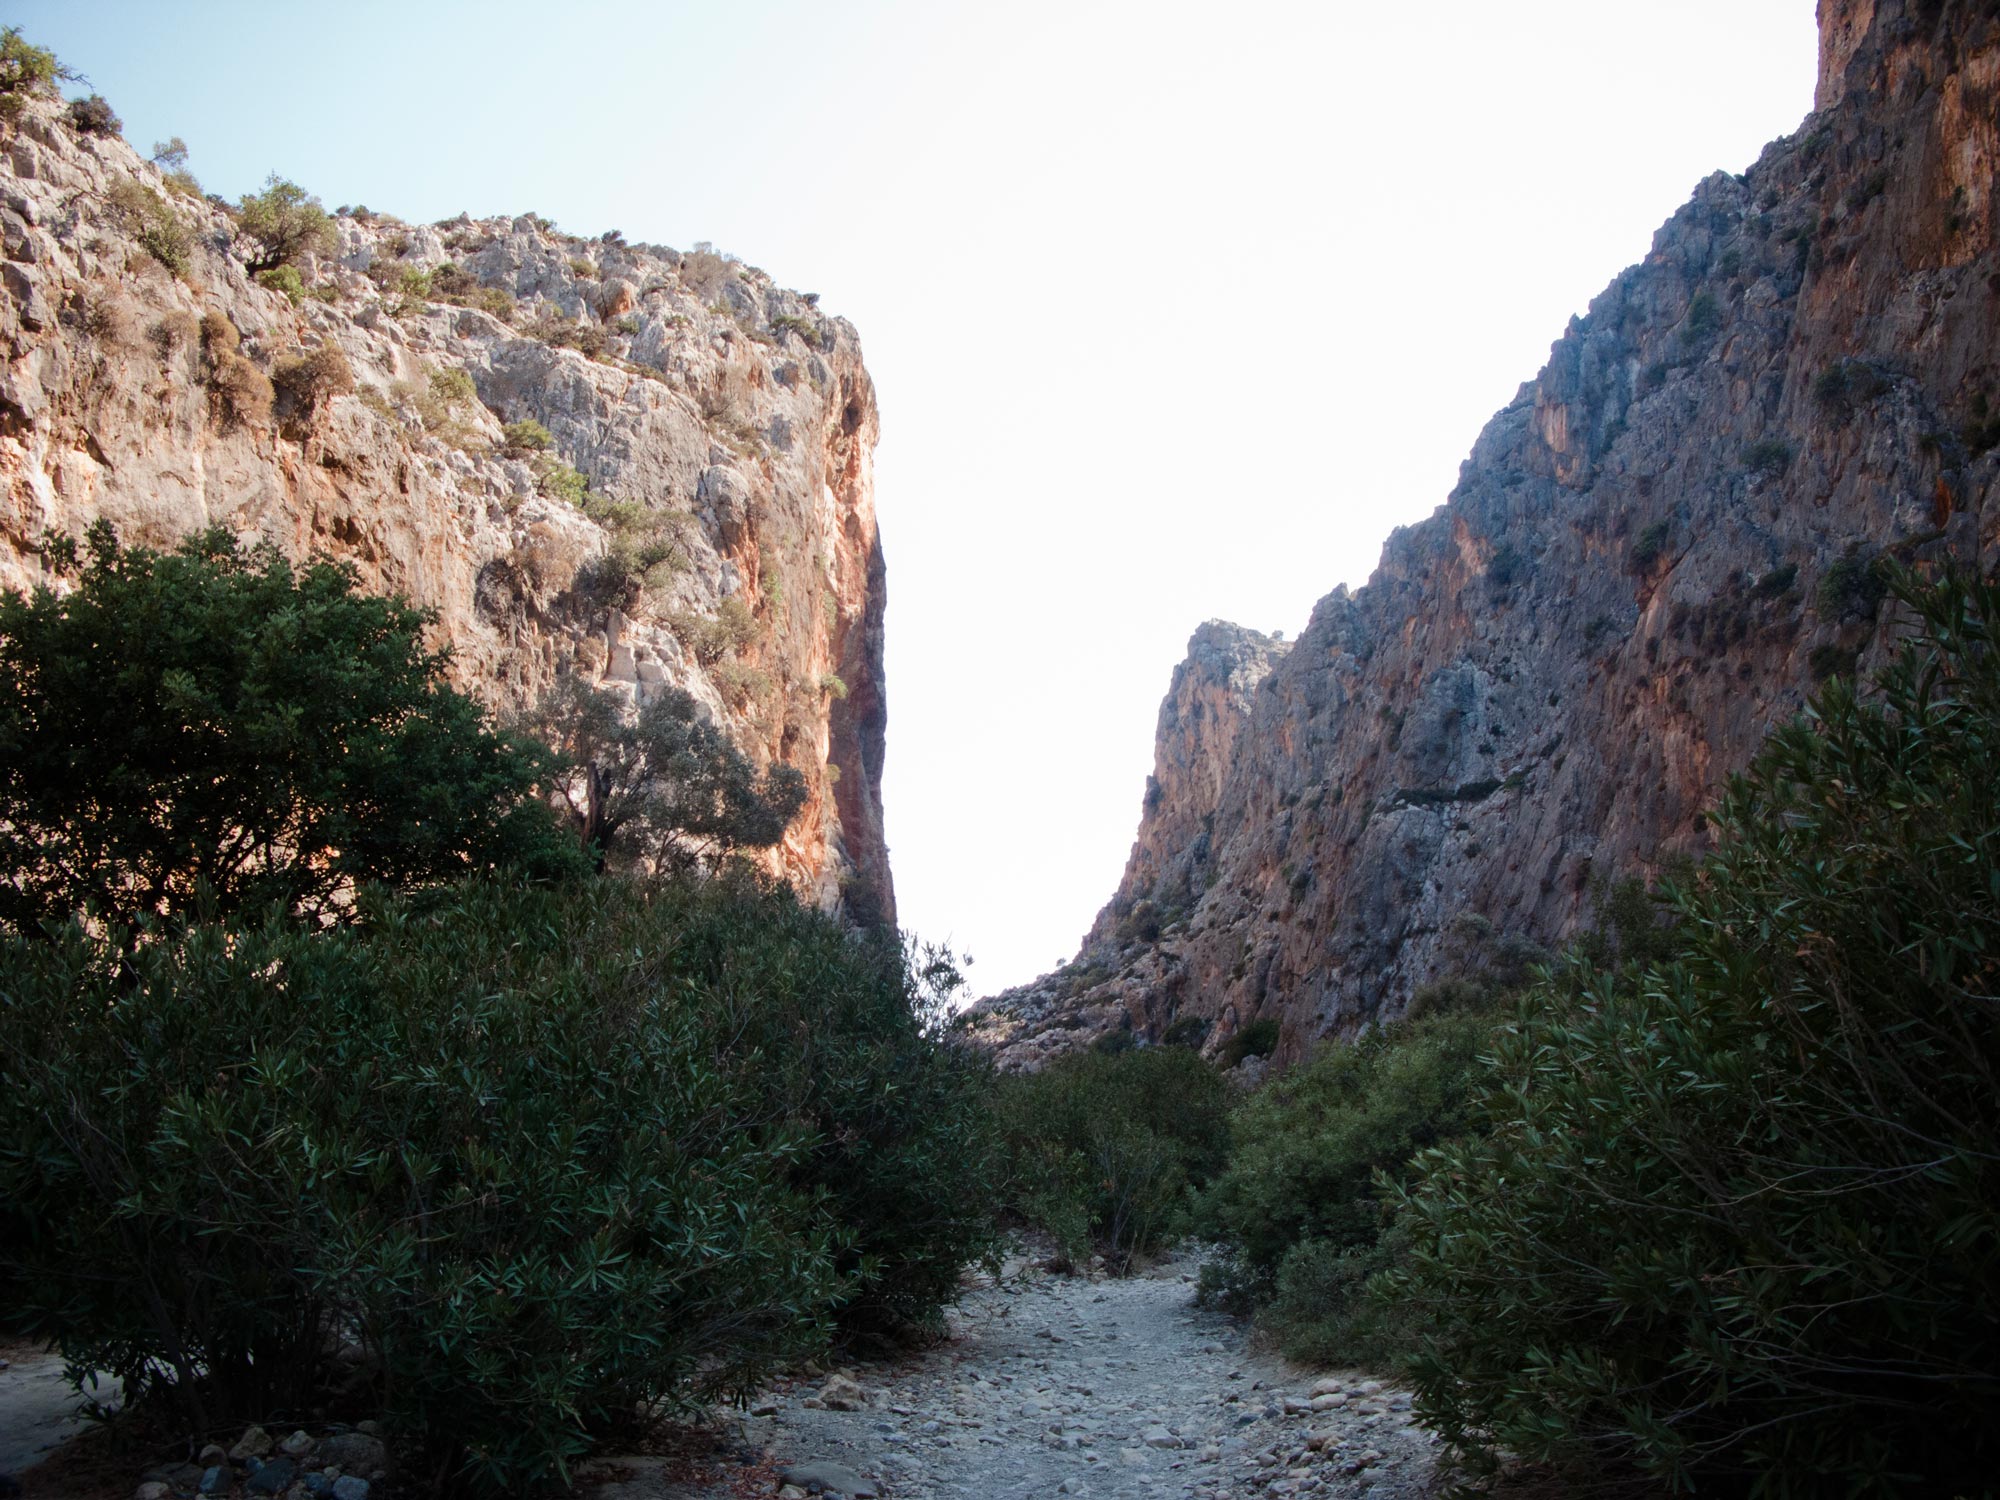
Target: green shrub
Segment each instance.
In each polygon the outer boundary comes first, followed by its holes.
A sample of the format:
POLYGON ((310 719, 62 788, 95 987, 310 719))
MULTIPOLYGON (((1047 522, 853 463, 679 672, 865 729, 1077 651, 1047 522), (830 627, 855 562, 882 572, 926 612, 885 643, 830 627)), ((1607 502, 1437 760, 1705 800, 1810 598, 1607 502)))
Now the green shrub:
POLYGON ((1681 333, 1682 342, 1687 345, 1693 345, 1713 335, 1721 326, 1721 308, 1713 292, 1705 287, 1695 293, 1690 302, 1681 333))
POLYGON ((813 319, 788 315, 780 315, 771 319, 770 326, 773 332, 781 335, 790 334, 798 336, 810 347, 821 346, 822 338, 820 328, 813 319))
MULTIPOLYGON (((1395 1370, 1405 1367, 1418 1344, 1418 1320, 1407 1307, 1375 1293, 1384 1275, 1404 1265, 1408 1257, 1407 1233, 1392 1223, 1375 1240, 1346 1247, 1327 1240, 1305 1239, 1291 1247, 1278 1267, 1269 1300, 1258 1312, 1258 1325, 1272 1334, 1287 1358, 1309 1365, 1357 1365, 1367 1368, 1395 1370)), ((1211 1266, 1203 1266, 1204 1286, 1212 1300, 1216 1300, 1211 1266)))
POLYGON ((1871 402, 1889 389, 1889 381, 1869 364, 1859 359, 1841 359, 1824 368, 1814 381, 1812 390, 1816 400, 1830 412, 1837 423, 1845 423, 1863 406, 1871 402))
POLYGON ((1186 1047, 1155 1047, 1077 1054, 1058 1059, 1039 1073, 1007 1076, 998 1082, 993 1115, 1007 1168, 1002 1201, 1019 1217, 1049 1233, 1071 1259, 1086 1252, 1093 1240, 1113 1266, 1126 1267, 1176 1237, 1184 1226, 1188 1196, 1222 1167, 1226 1153, 1229 1088, 1217 1072, 1186 1047))
POLYGON ((108 102, 101 95, 94 94, 70 102, 65 116, 71 128, 81 134, 94 135, 115 138, 122 134, 122 123, 108 102))
POLYGON ((1879 559, 1850 553, 1832 563, 1822 576, 1815 593, 1816 604, 1820 615, 1835 618, 1850 614, 1870 618, 1887 591, 1884 569, 1879 559))
POLYGON ((1768 475, 1779 473, 1789 466, 1795 453, 1790 445, 1778 439, 1763 439, 1745 446, 1739 455, 1742 466, 1753 474, 1768 475))
POLYGON ((1492 1018, 1481 1009, 1466 1009, 1393 1024, 1350 1044, 1326 1044, 1308 1060, 1251 1095, 1235 1110, 1230 1123, 1233 1148, 1227 1167, 1201 1196, 1195 1216, 1199 1231, 1227 1248, 1207 1279, 1207 1295, 1244 1311, 1270 1300, 1294 1254, 1307 1257, 1294 1270, 1294 1287, 1266 1318, 1288 1349, 1317 1349, 1330 1339, 1326 1326, 1348 1315, 1346 1304, 1313 1309, 1301 1289, 1334 1258, 1359 1256, 1348 1264, 1374 1270, 1373 1248, 1384 1227, 1382 1192, 1418 1149, 1439 1143, 1467 1129, 1480 1079, 1476 1058, 1492 1032, 1492 1018))
POLYGON ((284 295, 295 307, 301 305, 306 295, 305 283, 294 265, 282 265, 271 269, 255 272, 252 279, 260 286, 284 295))
POLYGON ((585 506, 589 493, 589 479, 583 472, 545 453, 536 464, 537 484, 543 496, 580 507, 585 506))
POLYGON ((1680 918, 1673 957, 1651 967, 1607 971, 1577 960, 1529 997, 1498 1041, 1499 1066, 1480 1109, 1492 1131, 1427 1153, 1402 1205, 1411 1245, 1409 1268, 1386 1277, 1389 1293, 1428 1326, 1415 1374, 1420 1413, 1449 1441, 1479 1456, 1503 1448, 1530 1460, 1634 1465, 1688 1491, 1780 1497, 1986 1493, 2000 1449, 2000 1155, 2000 1011, 1992 1004, 1991 956, 2000 941, 2000 657, 2000 588, 1959 579, 1924 588, 1899 575, 1892 583, 1922 624, 1865 700, 1843 681, 1822 688, 1806 716, 1779 730, 1721 801, 1718 853, 1674 899, 1680 918))
POLYGON ((1233 1067, 1252 1057, 1267 1057, 1277 1049, 1281 1035, 1280 1021, 1273 1017, 1262 1017, 1250 1021, 1239 1029, 1224 1043, 1220 1056, 1225 1066, 1233 1067))
POLYGON ((110 187, 106 197, 127 230, 144 249, 177 277, 188 270, 193 240, 191 234, 168 202, 141 184, 122 177, 110 187))
POLYGON ((549 450, 553 445, 552 435, 544 425, 531 418, 504 424, 502 431, 503 448, 507 456, 519 458, 549 450))
POLYGON ((1633 570, 1642 573, 1649 571, 1664 553, 1672 535, 1670 522, 1662 520, 1651 524, 1643 530, 1633 545, 1630 554, 1630 562, 1633 570))
POLYGON ((390 393, 414 412, 427 432, 461 449, 483 449, 488 441, 476 420, 482 411, 475 384, 469 372, 461 368, 429 369, 422 384, 395 382, 390 393))
POLYGON ((327 922, 352 918, 354 888, 367 882, 419 885, 522 859, 539 862, 566 856, 566 846, 530 792, 542 766, 538 755, 493 735, 477 702, 441 684, 445 657, 422 646, 430 617, 401 601, 362 594, 352 569, 320 560, 297 570, 271 552, 242 556, 225 532, 208 532, 171 553, 120 548, 105 525, 92 532, 90 560, 70 593, 0 594, 0 898, 0 922, 25 932, 85 908, 112 922, 256 912, 273 905, 327 922))
POLYGON ((685 612, 671 616, 669 622, 676 634, 703 665, 713 665, 757 639, 758 629, 754 615, 740 597, 733 595, 722 600, 712 616, 704 617, 685 612))
POLYGON ((1798 571, 1797 564, 1788 562, 1774 568, 1759 578, 1752 591, 1754 597, 1761 600, 1778 599, 1791 592, 1796 582, 1798 571))
POLYGON ((775 1361, 816 1351, 833 1317, 859 1332, 933 1322, 963 1263, 986 1245, 977 1064, 927 1036, 923 977, 890 942, 862 941, 780 891, 734 880, 653 887, 582 881, 557 892, 465 887, 418 908, 373 907, 364 933, 198 929, 127 955, 71 929, 54 942, 0 942, 0 1196, 16 1217, 0 1252, 6 1330, 55 1338, 72 1361, 124 1377, 138 1399, 175 1403, 190 1434, 321 1404, 351 1375, 444 1488, 513 1495, 554 1479, 635 1406, 677 1409, 750 1390, 775 1361))

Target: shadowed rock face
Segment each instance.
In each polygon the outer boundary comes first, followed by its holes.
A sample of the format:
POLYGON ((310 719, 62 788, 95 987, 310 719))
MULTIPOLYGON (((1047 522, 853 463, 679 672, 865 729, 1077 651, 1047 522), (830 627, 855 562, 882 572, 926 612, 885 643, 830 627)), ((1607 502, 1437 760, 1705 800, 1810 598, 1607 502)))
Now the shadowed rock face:
MULTIPOLYGON (((1557 944, 1588 922, 1607 879, 1650 875, 1705 846, 1704 808, 1772 726, 1797 711, 1820 674, 1877 664, 1896 636, 1865 566, 1879 556, 1992 560, 2000 415, 2000 257, 1995 253, 2000 22, 1990 4, 1832 0, 1823 5, 1820 108, 1742 177, 1712 176, 1554 346, 1549 363, 1481 433, 1448 501, 1431 519, 1393 534, 1368 585, 1321 600, 1306 631, 1251 691, 1219 777, 1182 777, 1184 806, 1149 806, 1126 878, 1072 965, 976 1009, 971 1025, 1017 1067, 1121 1025, 1155 1037, 1176 1017, 1209 1020, 1211 1050, 1256 1016, 1281 1020, 1280 1060, 1400 1013, 1413 991, 1462 961, 1463 916, 1498 934, 1557 944)), ((1162 719, 1161 766, 1203 757, 1174 708, 1200 652, 1179 670, 1162 719)))
POLYGON ((109 520, 127 543, 164 545, 213 524, 296 558, 320 551, 355 565, 368 587, 403 593, 434 611, 458 681, 502 712, 529 704, 560 674, 571 673, 637 699, 671 685, 691 691, 753 759, 786 761, 806 774, 812 798, 769 863, 820 903, 893 923, 895 906, 882 830, 884 569, 874 510, 875 395, 853 328, 755 270, 714 255, 564 236, 531 216, 411 226, 375 217, 342 217, 336 258, 305 267, 316 295, 298 304, 248 278, 228 215, 173 188, 121 140, 76 135, 50 106, 32 105, 0 140, 0 587, 45 583, 41 539, 109 520), (307 402, 280 394, 274 411, 232 412, 204 316, 226 320, 256 371, 331 343, 347 357, 359 389, 307 402), (596 520, 540 483, 533 463, 498 448, 501 424, 532 419, 549 429, 553 456, 589 477, 596 520), (147 248, 148 216, 165 208, 187 234, 186 269, 176 277, 147 248), (755 630, 720 656, 701 629, 732 598, 749 608, 755 630), (618 547, 650 566, 644 586, 607 587, 601 565, 618 547), (469 375, 478 399, 452 405, 426 399, 434 374, 469 375))

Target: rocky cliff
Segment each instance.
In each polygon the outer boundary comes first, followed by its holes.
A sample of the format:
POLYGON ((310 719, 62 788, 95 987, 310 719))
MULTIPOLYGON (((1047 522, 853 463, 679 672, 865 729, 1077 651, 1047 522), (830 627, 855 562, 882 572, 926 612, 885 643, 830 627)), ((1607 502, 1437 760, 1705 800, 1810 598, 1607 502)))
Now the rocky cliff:
POLYGON ((239 223, 183 173, 162 172, 115 136, 78 130, 56 103, 35 101, 0 129, 0 587, 44 582, 43 541, 108 519, 125 542, 161 545, 210 525, 298 557, 319 551, 354 564, 369 587, 402 593, 435 611, 460 681, 502 712, 528 705, 562 673, 639 698, 669 683, 691 691, 753 759, 787 761, 807 775, 812 799, 770 861, 812 897, 866 919, 894 920, 879 798, 885 717, 882 671, 884 576, 871 487, 876 401, 852 326, 728 256, 564 235, 533 215, 413 226, 360 209, 339 214, 337 251, 307 258, 297 283, 253 278, 239 223))
POLYGON ((1298 643, 1270 663, 1225 735, 1177 707, 1191 680, 1214 680, 1212 627, 1205 627, 1163 710, 1155 780, 1127 876, 1071 966, 978 1007, 969 1024, 1019 1067, 1118 1027, 1155 1039, 1180 1020, 1206 1032, 1211 1053, 1256 1017, 1280 1022, 1279 1059, 1399 1013, 1416 990, 1470 962, 1466 934, 1549 946, 1577 933, 1612 880, 1648 878, 1705 843, 1704 808, 1773 724, 1796 711, 1817 679, 1876 663, 1895 635, 1872 564, 1883 555, 1993 560, 2000 436, 2000 271, 1994 186, 2000 147, 2000 6, 1956 0, 1822 0, 1821 76, 1814 115, 1741 176, 1713 175, 1557 342, 1547 365, 1481 433, 1449 499, 1429 520, 1393 534, 1368 585, 1323 598, 1298 643))

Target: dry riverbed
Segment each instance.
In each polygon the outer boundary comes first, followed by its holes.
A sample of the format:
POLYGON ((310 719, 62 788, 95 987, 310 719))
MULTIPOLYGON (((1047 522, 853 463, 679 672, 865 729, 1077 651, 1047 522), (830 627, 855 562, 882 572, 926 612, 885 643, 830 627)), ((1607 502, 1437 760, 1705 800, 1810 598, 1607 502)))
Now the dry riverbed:
POLYGON ((890 1364, 865 1365, 773 1392, 728 1434, 727 1445, 744 1461, 738 1484, 674 1484, 663 1460, 612 1460, 601 1468, 594 1500, 688 1500, 771 1492, 789 1474, 793 1496, 821 1492, 897 1500, 1005 1500, 1066 1496, 1108 1500, 1227 1500, 1266 1495, 1408 1500, 1428 1494, 1437 1446, 1410 1416, 1408 1394, 1359 1372, 1310 1373, 1250 1348, 1242 1325, 1192 1305, 1194 1263, 1174 1260, 1130 1279, 1065 1278, 1011 1264, 997 1285, 983 1275, 949 1314, 953 1337, 936 1349, 890 1364))
MULTIPOLYGON (((705 1436, 690 1433, 669 1452, 599 1461, 585 1472, 589 1500, 736 1500, 828 1494, 896 1500, 1023 1500, 1065 1496, 1105 1500, 1258 1500, 1268 1495, 1410 1500, 1429 1494, 1437 1445, 1411 1418, 1408 1395, 1361 1372, 1308 1372, 1250 1346, 1244 1325, 1193 1306, 1194 1261, 1171 1261, 1128 1279, 1049 1276, 1017 1258, 996 1279, 979 1274, 949 1313, 950 1338, 922 1354, 787 1383, 705 1436)), ((60 1382, 60 1361, 14 1348, 14 1366, 0 1375, 0 1447, 32 1496, 85 1493, 68 1464, 36 1462, 76 1429, 74 1395, 60 1382)), ((121 1500, 136 1482, 115 1458, 90 1494, 121 1500)))

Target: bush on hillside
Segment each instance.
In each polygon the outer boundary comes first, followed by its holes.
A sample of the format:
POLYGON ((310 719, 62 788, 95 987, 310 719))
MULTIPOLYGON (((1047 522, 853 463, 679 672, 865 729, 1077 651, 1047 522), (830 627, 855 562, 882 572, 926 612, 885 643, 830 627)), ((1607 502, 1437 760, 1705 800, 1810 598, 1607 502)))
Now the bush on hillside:
POLYGON ((0 28, 0 119, 17 116, 28 98, 55 98, 60 82, 75 81, 77 75, 61 63, 52 51, 32 45, 23 38, 19 27, 0 28))
POLYGON ((66 112, 66 118, 72 129, 82 134, 116 137, 122 134, 122 122, 102 95, 92 94, 86 97, 71 101, 66 112))
POLYGON ((1157 1047, 1077 1054, 1059 1059, 1040 1072, 999 1079, 993 1110, 1006 1164, 1005 1204, 1015 1215, 1053 1235, 1064 1255, 1075 1259, 1095 1244, 1113 1265, 1122 1268, 1165 1245, 1183 1229, 1189 1191, 1202 1187, 1223 1165, 1227 1147, 1228 1084, 1187 1047, 1157 1047))
POLYGON ((127 953, 72 926, 53 943, 0 939, 0 1241, 0 1327, 52 1339, 78 1367, 110 1370, 202 1436, 224 1425, 328 1404, 354 1414, 378 1410, 442 1489, 511 1495, 560 1478, 600 1435, 642 1406, 670 1411, 749 1390, 775 1361, 816 1350, 835 1317, 861 1332, 933 1323, 964 1262, 986 1246, 979 1063, 935 1043, 913 998, 922 985, 891 944, 860 940, 783 892, 737 881, 653 887, 590 880, 547 891, 464 886, 415 906, 375 906, 362 930, 193 928, 127 953))
POLYGON ((219 529, 166 553, 122 546, 100 522, 72 591, 0 596, 0 924, 26 932, 84 909, 105 920, 216 918, 275 906, 318 923, 348 920, 360 885, 419 886, 505 865, 559 874, 578 862, 533 791, 544 765, 538 750, 494 735, 477 703, 440 682, 446 658, 422 646, 428 616, 402 601, 362 595, 352 568, 320 560, 297 569, 270 551, 246 555, 219 529))
POLYGON ((1450 1441, 1472 1454, 1635 1467, 1707 1494, 1974 1494, 1989 1490, 2000 1438, 2000 1017, 1991 976, 2000 942, 2000 588, 1954 577, 1932 588, 1898 575, 1891 585, 1918 617, 1918 630, 1865 698, 1846 682, 1831 682, 1727 790, 1718 814, 1719 852, 1675 898, 1680 919, 1671 959, 1614 972, 1578 959, 1532 994, 1498 1042, 1499 1070, 1480 1109, 1492 1131, 1427 1153, 1403 1203, 1411 1265, 1388 1279, 1400 1306, 1429 1325, 1416 1376, 1420 1412, 1450 1441))
POLYGON ((254 242, 255 251, 246 262, 252 275, 298 264, 309 254, 331 256, 338 247, 338 237, 332 220, 318 200, 295 183, 272 174, 262 192, 245 196, 237 206, 237 230, 254 242))
POLYGON ((1277 1050, 1281 1037, 1280 1021, 1275 1017, 1266 1016, 1253 1019, 1244 1025, 1223 1044, 1219 1057, 1224 1066, 1235 1067, 1250 1058, 1268 1057, 1277 1050))
POLYGON ((121 178, 108 189, 106 197, 124 227, 142 247, 170 272, 178 276, 186 272, 191 262, 194 237, 169 203, 158 194, 131 179, 121 178))
POLYGON ((356 381, 351 364, 340 347, 329 340, 307 354, 280 358, 273 367, 273 385, 295 412, 309 416, 334 397, 355 392, 356 381))
POLYGON ((295 307, 301 306, 306 296, 306 285, 296 266, 282 265, 275 268, 254 273, 253 280, 260 286, 283 295, 295 307))

